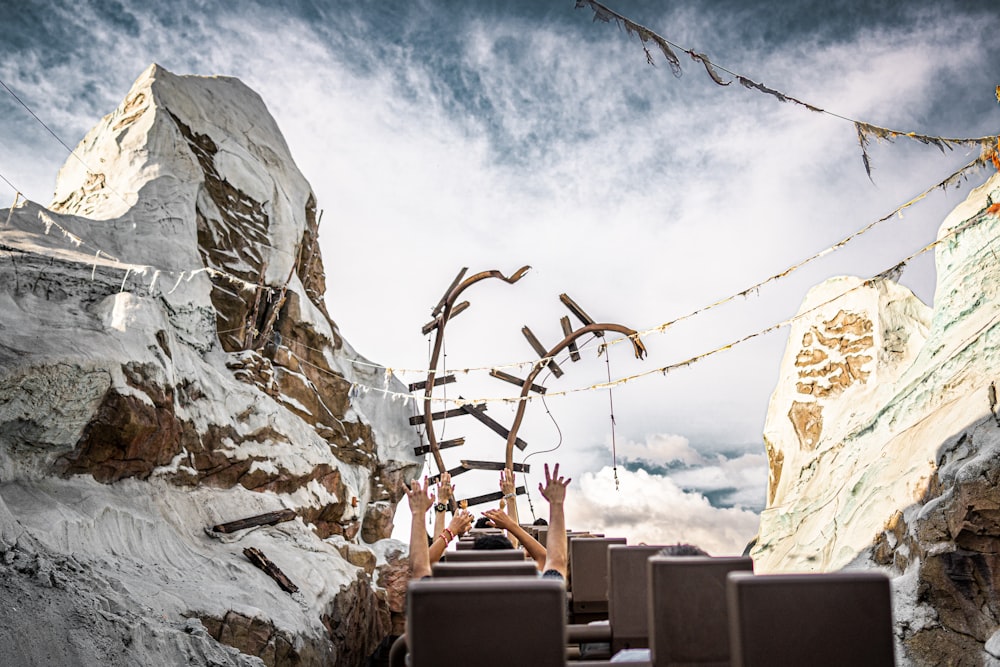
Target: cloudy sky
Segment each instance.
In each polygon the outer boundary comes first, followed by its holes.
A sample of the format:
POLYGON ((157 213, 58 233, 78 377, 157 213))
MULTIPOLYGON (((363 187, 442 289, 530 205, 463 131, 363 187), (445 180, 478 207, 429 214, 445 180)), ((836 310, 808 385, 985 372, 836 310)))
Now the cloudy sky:
MULTIPOLYGON (((139 74, 153 61, 178 74, 234 75, 261 93, 324 209, 321 238, 327 272, 329 308, 345 336, 363 355, 396 369, 421 369, 427 364, 428 342, 419 329, 458 270, 534 268, 517 286, 483 283, 466 293, 473 307, 452 322, 446 347, 448 368, 481 367, 534 358, 519 329, 526 324, 549 346, 561 339, 559 293, 567 293, 595 318, 645 330, 736 293, 812 255, 885 214, 970 161, 975 154, 898 141, 871 147, 872 180, 865 174, 853 124, 834 115, 814 113, 738 85, 718 86, 683 52, 679 79, 661 57, 650 67, 637 40, 568 1, 240 2, 238 11, 198 0, 158 3, 106 0, 40 2, 0 0, 0 77, 64 142, 73 146, 100 117, 114 109, 139 74)), ((767 478, 761 433, 787 335, 781 329, 668 375, 654 374, 608 391, 582 391, 530 405, 523 433, 535 472, 543 461, 561 461, 575 480, 570 522, 625 534, 635 541, 694 541, 717 553, 737 551, 754 534, 767 478), (617 458, 619 489, 614 488, 612 449, 617 458)), ((941 137, 976 137, 1000 132, 997 99, 1000 15, 995 1, 909 1, 607 0, 610 8, 733 71, 843 117, 941 137)), ((592 342, 561 379, 547 378, 551 390, 576 389, 674 363, 759 331, 794 314, 808 288, 834 275, 876 275, 932 240, 944 215, 987 175, 980 171, 959 190, 937 193, 844 248, 757 292, 644 339, 650 358, 637 363, 624 345, 612 346, 606 361, 592 342)), ((29 198, 46 204, 67 151, 5 91, 0 90, 0 173, 29 198)), ((439 437, 467 437, 461 458, 498 459, 503 441, 477 424, 453 419, 439 437)), ((508 396, 514 388, 471 372, 447 391, 466 398, 508 396)), ((934 296, 933 260, 925 256, 909 265, 900 280, 928 303, 934 296)), ((491 473, 469 473, 456 479, 460 497, 494 489, 491 473)), ((500 423, 513 421, 512 407, 491 403, 490 412, 500 423)), ((0 181, 0 208, 9 206, 15 192, 0 181)))

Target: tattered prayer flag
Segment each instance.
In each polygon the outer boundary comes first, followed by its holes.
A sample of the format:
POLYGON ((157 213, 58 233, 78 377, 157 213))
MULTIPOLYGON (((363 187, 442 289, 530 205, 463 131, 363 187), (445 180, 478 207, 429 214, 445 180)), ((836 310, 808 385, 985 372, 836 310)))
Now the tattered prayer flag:
POLYGON ((711 61, 703 54, 699 54, 689 49, 687 52, 693 60, 702 62, 709 76, 719 85, 724 86, 728 86, 730 82, 723 81, 712 65, 711 61))

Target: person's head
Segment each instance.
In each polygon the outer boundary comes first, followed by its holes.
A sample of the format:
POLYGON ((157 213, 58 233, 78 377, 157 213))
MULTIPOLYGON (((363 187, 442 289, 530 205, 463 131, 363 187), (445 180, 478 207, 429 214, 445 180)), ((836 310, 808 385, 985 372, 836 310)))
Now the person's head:
POLYGON ((475 550, 487 550, 514 549, 513 545, 507 537, 499 534, 488 534, 475 537, 473 548, 475 550))
POLYGON ((685 543, 679 543, 665 547, 661 550, 658 555, 663 556, 709 556, 709 554, 699 547, 685 543))
POLYGON ((548 521, 546 519, 539 517, 533 523, 533 525, 538 526, 546 526, 548 525, 548 521))
POLYGON ((477 529, 486 528, 493 528, 494 526, 487 517, 484 516, 477 519, 473 527, 477 529))

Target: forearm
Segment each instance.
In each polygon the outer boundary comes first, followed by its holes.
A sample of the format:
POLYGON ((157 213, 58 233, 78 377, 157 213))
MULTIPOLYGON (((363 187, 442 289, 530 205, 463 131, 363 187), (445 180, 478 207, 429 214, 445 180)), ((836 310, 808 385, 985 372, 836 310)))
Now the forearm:
POLYGON ((516 537, 529 555, 536 563, 539 568, 543 568, 547 558, 546 549, 525 530, 519 525, 515 523, 514 526, 508 529, 508 533, 516 537))
POLYGON ((432 564, 438 562, 441 558, 448 544, 440 537, 441 533, 436 536, 428 549, 429 553, 429 563, 432 564))
POLYGON ((440 535, 443 530, 445 526, 445 512, 440 510, 440 512, 435 509, 435 513, 434 528, 433 535, 440 535))
POLYGON ((411 577, 414 579, 420 579, 431 574, 429 552, 425 527, 422 514, 413 514, 412 518, 410 538, 410 550, 409 554, 412 571, 411 577))
POLYGON ((514 547, 517 547, 520 540, 523 544, 522 536, 524 532, 519 525, 517 504, 516 499, 516 495, 511 494, 510 498, 505 496, 506 501, 506 512, 512 521, 516 529, 508 529, 508 537, 511 541, 514 547))
POLYGON ((546 549, 546 570, 557 570, 566 578, 567 572, 567 544, 564 509, 562 502, 551 502, 550 509, 549 526, 546 549))

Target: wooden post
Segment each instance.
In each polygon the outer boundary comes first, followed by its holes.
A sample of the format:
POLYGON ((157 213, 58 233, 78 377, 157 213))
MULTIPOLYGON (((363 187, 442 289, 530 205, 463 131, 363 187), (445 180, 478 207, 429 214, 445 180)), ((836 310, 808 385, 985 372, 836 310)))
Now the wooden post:
POLYGON ((254 547, 248 547, 243 550, 244 555, 256 566, 262 570, 269 576, 276 581, 281 588, 290 594, 299 591, 298 587, 271 561, 258 549, 254 547))
POLYGON ((557 378, 562 376, 563 372, 552 357, 548 355, 546 350, 528 327, 524 326, 522 329, 522 333, 539 356, 541 358, 545 360, 541 364, 542 367, 547 366, 557 378))
POLYGON ((211 530, 221 533, 230 533, 248 528, 265 525, 273 525, 294 519, 298 514, 292 509, 283 509, 283 510, 266 513, 213 526, 211 530))

